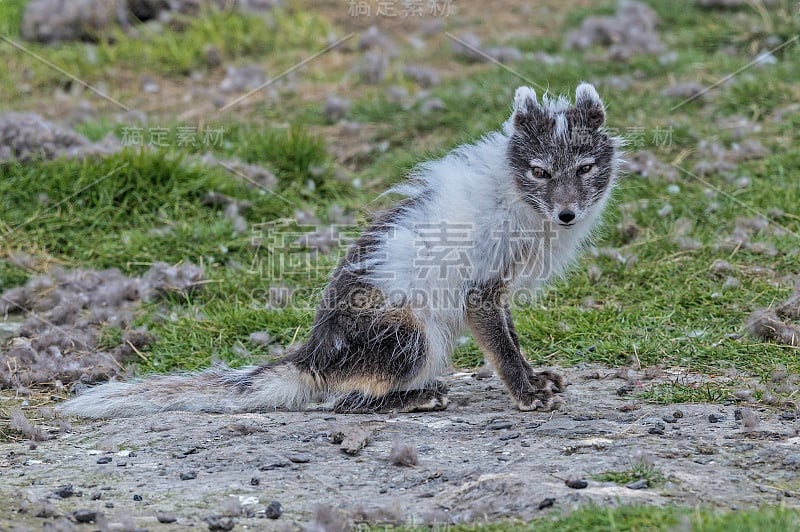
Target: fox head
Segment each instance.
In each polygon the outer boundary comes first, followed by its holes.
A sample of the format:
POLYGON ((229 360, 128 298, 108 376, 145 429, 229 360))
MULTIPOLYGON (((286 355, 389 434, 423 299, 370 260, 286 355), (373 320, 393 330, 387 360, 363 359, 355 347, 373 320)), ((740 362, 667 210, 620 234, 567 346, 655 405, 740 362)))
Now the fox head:
POLYGON ((620 140, 607 134, 603 127, 606 118, 604 106, 595 88, 586 82, 577 86, 574 107, 563 97, 550 99, 545 95, 539 104, 534 89, 522 86, 516 90, 512 114, 504 129, 510 138, 507 154, 507 159, 514 176, 515 184, 522 199, 541 215, 556 224, 567 227, 574 225, 594 212, 596 206, 602 207, 616 180, 620 140))

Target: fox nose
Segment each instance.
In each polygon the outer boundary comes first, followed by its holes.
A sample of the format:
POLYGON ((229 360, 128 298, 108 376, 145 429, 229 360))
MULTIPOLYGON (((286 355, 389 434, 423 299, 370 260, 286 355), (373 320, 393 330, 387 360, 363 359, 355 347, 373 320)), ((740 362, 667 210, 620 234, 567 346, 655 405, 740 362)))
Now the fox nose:
POLYGON ((559 220, 564 223, 571 223, 575 218, 575 214, 573 210, 568 209, 560 211, 558 216, 559 220))

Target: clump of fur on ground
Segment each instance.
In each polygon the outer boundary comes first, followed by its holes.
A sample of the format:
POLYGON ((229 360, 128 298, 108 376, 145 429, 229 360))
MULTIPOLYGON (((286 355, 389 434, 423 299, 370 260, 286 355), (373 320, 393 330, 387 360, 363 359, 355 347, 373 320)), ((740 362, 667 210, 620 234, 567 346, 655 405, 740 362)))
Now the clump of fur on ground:
POLYGON ((198 289, 203 278, 203 269, 189 263, 175 266, 156 262, 143 277, 127 277, 117 269, 68 271, 56 269, 47 274, 33 277, 23 286, 10 289, 0 295, 0 316, 17 313, 26 313, 28 318, 0 352, 0 387, 25 387, 35 384, 80 382, 86 384, 107 380, 123 371, 124 363, 137 357, 141 350, 154 343, 155 337, 145 329, 130 327, 142 301, 150 301, 174 292, 185 294, 198 289), (103 334, 107 330, 119 330, 119 336, 103 334))
POLYGON ((800 319, 800 279, 798 279, 794 292, 788 299, 773 309, 769 308, 758 309, 750 315, 745 326, 748 333, 758 338, 794 347, 800 346, 800 325, 790 321, 800 319))

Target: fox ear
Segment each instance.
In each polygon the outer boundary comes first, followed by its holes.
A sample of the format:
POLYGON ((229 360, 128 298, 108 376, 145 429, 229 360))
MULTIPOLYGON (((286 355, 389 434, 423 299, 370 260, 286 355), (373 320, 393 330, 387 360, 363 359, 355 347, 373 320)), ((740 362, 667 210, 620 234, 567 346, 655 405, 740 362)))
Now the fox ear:
POLYGON ((604 106, 594 86, 588 83, 581 83, 576 89, 576 108, 580 111, 583 116, 586 126, 592 129, 596 129, 602 126, 605 121, 605 113, 604 106))
POLYGON ((531 119, 533 114, 534 110, 538 108, 538 104, 536 92, 531 87, 521 86, 516 89, 513 106, 513 121, 515 126, 518 127, 523 123, 531 119))
POLYGON ((535 90, 529 87, 521 86, 516 89, 515 94, 513 107, 515 111, 520 111, 527 114, 538 102, 535 90))

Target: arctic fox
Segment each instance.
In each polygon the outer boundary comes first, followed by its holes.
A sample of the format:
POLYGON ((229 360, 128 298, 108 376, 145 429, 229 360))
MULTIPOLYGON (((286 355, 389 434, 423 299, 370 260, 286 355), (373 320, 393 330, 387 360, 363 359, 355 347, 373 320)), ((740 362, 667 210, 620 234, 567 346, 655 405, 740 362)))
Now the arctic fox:
POLYGON ((308 340, 275 363, 238 369, 215 368, 199 374, 162 376, 129 383, 111 382, 91 389, 63 404, 62 412, 89 417, 119 417, 171 410, 229 412, 300 409, 310 402, 327 402, 334 411, 341 413, 437 410, 447 407, 447 387, 437 379, 447 367, 456 339, 468 328, 502 380, 514 404, 521 410, 547 410, 559 407, 565 382, 555 372, 535 372, 521 353, 508 300, 519 289, 535 290, 572 263, 596 226, 617 180, 621 141, 604 130, 605 109, 595 87, 583 82, 577 87, 573 106, 563 97, 538 99, 534 89, 523 87, 516 89, 512 113, 499 132, 492 132, 473 144, 460 146, 441 159, 418 165, 406 183, 393 189, 406 197, 376 219, 349 249, 325 288, 308 340))

